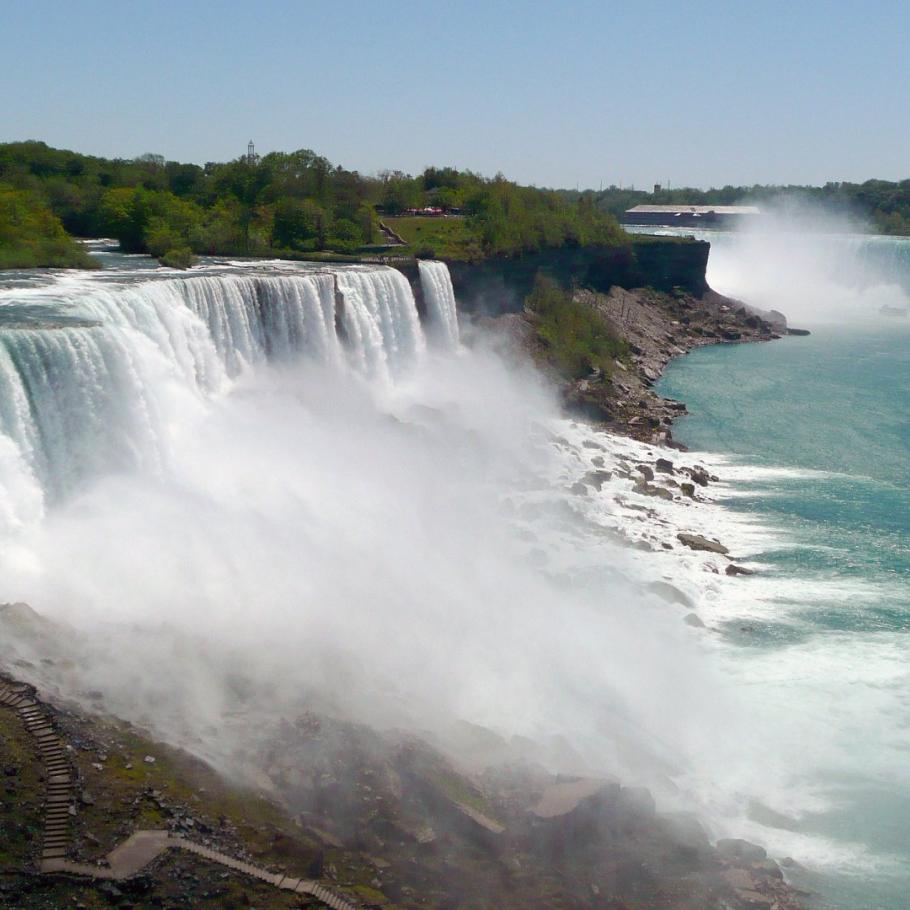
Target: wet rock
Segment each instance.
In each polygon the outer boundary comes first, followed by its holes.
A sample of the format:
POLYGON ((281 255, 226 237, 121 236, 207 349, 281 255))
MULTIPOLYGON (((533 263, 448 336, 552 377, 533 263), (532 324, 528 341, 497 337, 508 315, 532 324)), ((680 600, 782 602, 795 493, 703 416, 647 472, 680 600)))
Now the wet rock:
POLYGON ((612 478, 612 472, 604 470, 599 470, 597 471, 589 472, 583 479, 584 483, 591 485, 597 490, 600 491, 603 484, 612 478))
POLYGON ((655 594, 667 602, 681 605, 690 608, 694 607, 694 602, 682 591, 670 583, 663 581, 655 581, 647 584, 647 590, 655 594))
POLYGON ((653 469, 646 465, 638 465, 637 469, 644 477, 648 482, 653 481, 654 477, 654 473, 653 469))
POLYGON ((700 535, 683 532, 677 533, 677 539, 686 546, 694 550, 711 552, 725 555, 729 553, 729 549, 718 541, 709 539, 700 535))
POLYGON ((763 861, 768 857, 765 849, 760 846, 739 838, 723 839, 716 842, 715 849, 726 860, 750 863, 763 861))
POLYGON ((660 498, 667 500, 672 500, 673 496, 671 491, 663 487, 657 486, 644 481, 638 480, 633 487, 634 492, 644 495, 660 498))
POLYGON ((664 458, 657 458, 655 465, 656 471, 663 473, 674 473, 674 466, 672 461, 664 458))
POLYGON ((688 614, 684 617, 684 622, 688 625, 698 628, 705 628, 705 624, 696 613, 693 612, 688 614))
POLYGON ((588 495, 588 488, 584 483, 580 482, 574 482, 570 488, 570 492, 577 495, 588 495))
POLYGON ((600 468, 604 467, 605 462, 603 456, 596 456, 591 459, 591 464, 595 467, 600 468))
POLYGON ((756 571, 732 564, 726 567, 725 574, 729 576, 745 576, 754 575, 756 571))
POLYGON ((700 486, 707 486, 709 482, 710 476, 707 471, 703 468, 697 466, 695 467, 686 468, 685 471, 688 474, 692 481, 700 486))
POLYGON ((684 482, 679 486, 683 494, 693 499, 695 495, 695 487, 693 483, 684 482))

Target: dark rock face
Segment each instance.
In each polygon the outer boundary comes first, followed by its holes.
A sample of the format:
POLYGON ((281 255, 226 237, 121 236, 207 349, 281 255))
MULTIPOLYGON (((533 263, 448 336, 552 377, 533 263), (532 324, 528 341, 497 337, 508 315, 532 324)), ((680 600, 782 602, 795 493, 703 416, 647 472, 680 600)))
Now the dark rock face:
MULTIPOLYGON (((710 244, 699 241, 681 241, 675 238, 632 236, 627 247, 597 247, 553 249, 515 257, 497 257, 475 262, 448 262, 458 305, 464 312, 492 315, 522 312, 525 298, 531 291, 536 274, 539 270, 566 287, 575 283, 606 294, 612 287, 627 288, 651 287, 666 293, 677 291, 699 296, 709 291, 705 276, 710 244)), ((400 267, 414 286, 420 284, 416 266, 405 265, 400 267)))
POLYGON ((747 569, 743 567, 732 564, 726 567, 725 574, 729 576, 747 576, 755 574, 754 570, 747 569))
POLYGON ((659 458, 656 460, 655 467, 656 471, 663 473, 674 474, 674 466, 672 461, 664 458, 659 458))

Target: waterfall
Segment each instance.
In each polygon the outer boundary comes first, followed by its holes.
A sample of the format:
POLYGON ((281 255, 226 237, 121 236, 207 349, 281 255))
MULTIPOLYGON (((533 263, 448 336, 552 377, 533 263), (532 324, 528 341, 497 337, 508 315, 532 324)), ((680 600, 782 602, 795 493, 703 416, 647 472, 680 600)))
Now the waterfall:
MULTIPOLYGON (((236 378, 264 364, 308 359, 333 367, 351 369, 374 381, 393 382, 417 364, 426 346, 411 287, 402 273, 390 268, 353 267, 322 271, 272 273, 235 271, 168 279, 87 282, 74 286, 55 284, 43 304, 50 315, 77 316, 82 324, 53 323, 0 328, 0 433, 9 439, 48 495, 55 497, 72 491, 82 477, 136 468, 158 471, 167 464, 169 434, 184 424, 187 410, 204 408, 207 401, 228 391, 236 378)), ((14 291, 0 292, 0 303, 8 314, 22 303, 14 291)), ((434 262, 434 282, 443 287, 445 266, 434 262)), ((450 304, 433 302, 434 314, 450 304)), ((444 301, 444 291, 438 291, 433 301, 444 301)))
POLYGON ((432 338, 439 346, 452 350, 457 348, 459 341, 459 328, 453 287, 448 267, 443 262, 420 260, 419 265, 421 285, 427 309, 428 331, 432 338))
POLYGON ((343 322, 349 345, 356 367, 369 375, 385 378, 398 373, 415 362, 424 349, 425 343, 410 285, 403 274, 393 269, 376 270, 345 270, 336 274, 337 286, 344 299, 343 322))

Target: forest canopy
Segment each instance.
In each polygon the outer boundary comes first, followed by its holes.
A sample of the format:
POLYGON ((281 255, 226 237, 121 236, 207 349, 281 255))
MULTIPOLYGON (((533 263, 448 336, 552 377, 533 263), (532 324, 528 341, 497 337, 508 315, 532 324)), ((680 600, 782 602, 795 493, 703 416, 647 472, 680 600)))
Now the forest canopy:
POLYGON ((469 241, 454 250, 467 258, 534 251, 549 247, 623 244, 628 240, 612 216, 599 211, 588 199, 568 200, 557 192, 521 186, 499 175, 491 179, 453 168, 428 168, 416 177, 396 171, 367 176, 336 166, 310 150, 242 157, 226 163, 184 164, 151 154, 128 160, 99 158, 51 148, 40 142, 0 144, 0 181, 36 207, 46 209, 75 237, 115 237, 126 252, 146 252, 161 258, 173 252, 204 254, 245 255, 303 255, 322 252, 353 253, 384 244, 384 236, 379 230, 380 219, 430 207, 445 220, 456 220, 469 241))

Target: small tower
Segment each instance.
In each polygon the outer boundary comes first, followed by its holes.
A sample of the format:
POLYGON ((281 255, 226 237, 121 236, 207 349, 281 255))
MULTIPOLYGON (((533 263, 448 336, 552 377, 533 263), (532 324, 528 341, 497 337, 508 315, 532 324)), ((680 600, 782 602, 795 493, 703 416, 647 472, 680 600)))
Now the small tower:
POLYGON ((248 144, 248 147, 246 159, 249 165, 254 165, 258 163, 259 159, 258 155, 255 153, 255 149, 253 140, 251 139, 248 144))

